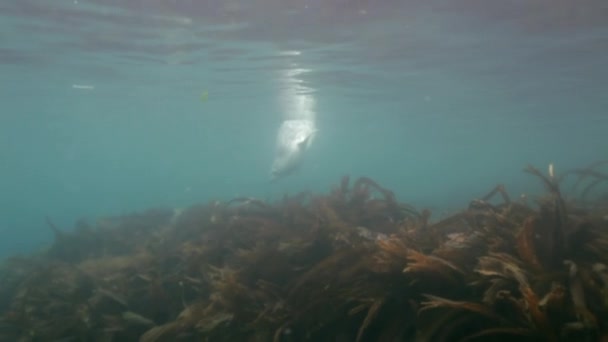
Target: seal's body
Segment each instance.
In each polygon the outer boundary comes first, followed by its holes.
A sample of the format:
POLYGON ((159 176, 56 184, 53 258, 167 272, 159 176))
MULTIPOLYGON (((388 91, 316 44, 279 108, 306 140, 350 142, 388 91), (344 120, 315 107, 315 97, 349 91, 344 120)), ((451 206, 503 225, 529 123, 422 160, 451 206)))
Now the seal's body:
POLYGON ((306 151, 311 145, 317 131, 313 120, 285 120, 282 124, 278 131, 276 143, 276 152, 271 171, 271 176, 273 181, 291 174, 298 169, 301 164, 304 155, 306 151))

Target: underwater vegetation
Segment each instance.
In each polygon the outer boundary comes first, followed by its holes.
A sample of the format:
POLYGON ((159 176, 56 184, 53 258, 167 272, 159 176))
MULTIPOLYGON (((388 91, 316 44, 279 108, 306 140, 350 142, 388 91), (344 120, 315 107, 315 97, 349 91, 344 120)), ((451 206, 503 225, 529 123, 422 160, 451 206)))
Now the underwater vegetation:
POLYGON ((501 184, 484 197, 471 201, 465 210, 433 223, 429 210, 420 211, 397 201, 393 193, 365 177, 352 182, 347 176, 327 195, 301 193, 270 204, 250 197, 195 206, 182 211, 156 209, 137 214, 100 220, 92 226, 80 221, 74 230, 66 233, 47 221, 57 238, 48 250, 32 256, 7 259, 0 267, 0 341, 8 341, 337 341, 492 341, 501 340, 536 341, 608 341, 608 198, 606 190, 608 174, 602 169, 608 162, 602 162, 557 176, 551 164, 547 173, 530 166, 525 169, 547 189, 538 199, 512 198, 501 184))

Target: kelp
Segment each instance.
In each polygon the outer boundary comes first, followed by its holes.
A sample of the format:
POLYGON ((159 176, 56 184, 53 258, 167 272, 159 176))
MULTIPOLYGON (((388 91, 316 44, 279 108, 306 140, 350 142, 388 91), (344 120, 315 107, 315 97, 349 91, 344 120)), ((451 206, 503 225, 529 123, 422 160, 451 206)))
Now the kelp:
POLYGON ((524 198, 515 201, 501 183, 454 215, 433 222, 430 211, 399 202, 393 192, 366 176, 352 181, 347 175, 327 194, 301 193, 272 202, 246 197, 195 205, 185 209, 155 209, 129 215, 102 219, 92 224, 80 220, 72 231, 59 228, 47 217, 47 224, 55 234, 55 242, 46 250, 31 256, 7 259, 0 266, 0 341, 276 341, 485 341, 517 339, 523 341, 600 341, 608 339, 608 203, 601 192, 607 173, 602 169, 608 162, 601 162, 558 175, 551 164, 546 174, 530 165, 524 170, 538 179, 546 191, 534 201, 524 198), (563 192, 566 182, 574 179, 571 192, 563 192))

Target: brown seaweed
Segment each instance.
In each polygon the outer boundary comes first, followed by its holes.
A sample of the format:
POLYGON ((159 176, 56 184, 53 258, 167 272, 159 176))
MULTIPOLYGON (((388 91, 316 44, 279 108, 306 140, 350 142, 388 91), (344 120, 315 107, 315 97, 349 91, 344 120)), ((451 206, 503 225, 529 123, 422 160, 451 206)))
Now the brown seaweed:
POLYGON ((545 186, 545 194, 537 198, 536 205, 512 200, 504 185, 498 185, 486 195, 474 200, 461 211, 439 221, 431 221, 431 212, 398 201, 394 193, 366 176, 353 181, 346 175, 329 194, 302 193, 271 202, 245 197, 196 205, 184 210, 155 209, 119 217, 106 218, 90 224, 80 220, 73 230, 60 229, 47 219, 56 239, 46 251, 26 257, 8 259, 0 265, 0 341, 276 341, 485 341, 515 339, 527 341, 600 341, 608 336, 608 206, 601 196, 590 197, 607 178, 601 163, 556 175, 552 165, 546 175, 530 165, 526 170, 545 186), (561 192, 568 175, 577 177, 574 195, 561 192))

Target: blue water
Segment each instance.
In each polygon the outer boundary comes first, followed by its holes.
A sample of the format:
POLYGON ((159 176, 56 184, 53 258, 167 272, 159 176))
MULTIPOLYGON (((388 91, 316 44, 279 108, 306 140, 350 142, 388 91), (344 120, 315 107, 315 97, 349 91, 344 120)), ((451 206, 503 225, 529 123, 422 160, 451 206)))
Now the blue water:
POLYGON ((108 0, 72 1, 12 0, 0 5, 0 256, 31 252, 43 247, 53 238, 44 220, 47 215, 59 226, 68 229, 81 217, 92 221, 102 215, 116 215, 154 207, 183 207, 195 203, 243 195, 270 199, 302 191, 327 192, 343 175, 368 176, 396 192, 400 200, 422 208, 430 208, 436 216, 466 206, 470 199, 481 196, 501 182, 513 196, 540 190, 537 180, 521 171, 529 162, 543 169, 553 161, 558 171, 583 166, 608 157, 608 8, 603 1, 313 1, 116 1, 108 0), (285 91, 297 87, 314 99, 319 132, 301 171, 272 185, 268 182, 277 130, 285 113, 285 91), (301 69, 308 71, 286 80, 286 72, 301 69))

